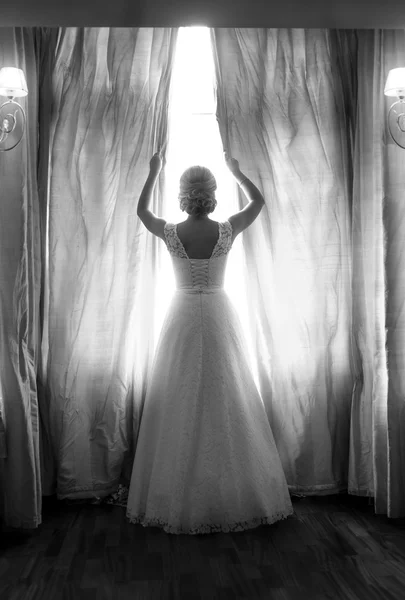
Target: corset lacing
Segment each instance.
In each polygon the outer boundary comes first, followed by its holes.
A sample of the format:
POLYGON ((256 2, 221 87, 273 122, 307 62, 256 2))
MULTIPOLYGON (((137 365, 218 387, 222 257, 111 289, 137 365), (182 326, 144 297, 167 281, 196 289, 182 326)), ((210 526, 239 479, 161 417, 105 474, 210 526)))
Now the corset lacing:
POLYGON ((182 243, 177 234, 177 225, 166 222, 164 229, 167 247, 173 258, 179 258, 187 261, 189 269, 189 283, 186 284, 178 283, 178 288, 185 292, 192 293, 211 293, 223 289, 223 285, 216 285, 216 277, 211 281, 213 265, 212 260, 227 255, 232 245, 232 226, 228 220, 223 223, 219 223, 219 236, 210 258, 202 259, 189 258, 182 243))

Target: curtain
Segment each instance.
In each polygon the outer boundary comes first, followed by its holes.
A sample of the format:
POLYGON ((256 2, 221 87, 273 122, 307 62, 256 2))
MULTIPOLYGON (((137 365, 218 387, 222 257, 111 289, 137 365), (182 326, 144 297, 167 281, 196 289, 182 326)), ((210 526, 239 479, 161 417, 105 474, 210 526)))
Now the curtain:
MULTIPOLYGON (((217 82, 217 116, 224 147, 240 161, 241 169, 263 192, 267 204, 260 216, 243 234, 245 286, 249 289, 250 328, 260 389, 285 472, 291 492, 310 494, 336 493, 347 488, 350 406, 355 375, 352 358, 351 328, 351 253, 350 174, 343 85, 336 73, 338 66, 331 51, 329 31, 323 30, 283 29, 215 29, 212 33, 217 82)), ((239 191, 241 209, 245 201, 239 191)))
MULTIPOLYGON (((388 70, 404 64, 404 32, 398 31, 214 29, 211 36, 216 64, 217 117, 224 146, 241 161, 242 170, 261 188, 267 202, 263 215, 242 235, 246 258, 245 283, 251 292, 251 330, 261 390, 291 490, 307 494, 332 493, 347 489, 349 493, 375 497, 375 511, 395 518, 405 515, 403 418, 404 356, 403 279, 401 273, 403 250, 404 194, 403 153, 388 136, 385 121, 390 102, 382 95, 388 70)), ((240 207, 245 203, 240 193, 240 207)))
POLYGON ((375 294, 375 319, 373 335, 375 342, 367 347, 367 369, 373 372, 372 399, 373 405, 372 422, 373 464, 374 484, 376 491, 376 511, 392 517, 405 517, 405 316, 404 307, 405 285, 405 195, 404 150, 394 143, 387 129, 386 120, 389 108, 397 98, 384 97, 383 90, 389 69, 405 66, 405 30, 384 30, 379 31, 362 32, 363 47, 359 59, 359 73, 363 73, 362 90, 363 121, 359 123, 359 153, 362 163, 358 178, 359 195, 363 208, 361 216, 362 221, 363 249, 359 260, 363 261, 364 280, 370 287, 366 299, 368 312, 373 310, 369 297, 375 294), (374 256, 376 276, 374 282, 369 279, 369 255, 374 256), (376 231, 373 237, 370 231, 374 226, 376 231), (388 366, 388 376, 385 371, 385 361, 388 366), (383 344, 386 337, 386 350, 383 344))
MULTIPOLYGON (((49 494, 55 491, 59 498, 103 497, 116 490, 119 482, 130 478, 134 449, 155 344, 156 294, 155 278, 164 245, 144 228, 136 213, 138 199, 149 170, 149 160, 155 151, 166 148, 168 99, 177 30, 158 28, 69 28, 60 30, 55 57, 51 68, 45 70, 43 85, 48 85, 52 96, 52 112, 48 138, 49 180, 47 205, 46 264, 47 277, 44 284, 41 386, 43 390, 41 406, 45 428, 43 448, 52 447, 54 464, 45 457, 44 490, 49 494)), ((155 190, 151 210, 161 215, 164 180, 164 170, 155 190)))
POLYGON ((374 496, 377 512, 387 512, 386 495, 387 458, 386 437, 388 432, 386 419, 388 370, 386 357, 385 312, 384 248, 383 200, 384 126, 383 66, 380 62, 380 56, 384 55, 384 46, 382 32, 358 31, 357 75, 358 81, 358 108, 355 129, 355 148, 354 155, 352 225, 353 251, 353 278, 352 283, 353 305, 353 336, 358 373, 352 397, 350 457, 349 470, 349 491, 354 494, 374 496))
MULTIPOLYGON (((0 153, 0 353, 0 425, 5 431, 0 449, 0 522, 12 528, 36 528, 41 522, 41 498, 39 420, 36 378, 38 362, 40 280, 41 276, 39 203, 37 188, 37 146, 38 126, 37 122, 38 100, 37 86, 38 78, 37 48, 39 43, 38 32, 32 29, 14 28, 2 28, 0 38, 0 66, 12 66, 22 69, 25 74, 29 93, 27 98, 17 99, 26 112, 26 128, 21 143, 12 150, 0 153)), ((7 101, 3 96, 1 103, 7 101)))

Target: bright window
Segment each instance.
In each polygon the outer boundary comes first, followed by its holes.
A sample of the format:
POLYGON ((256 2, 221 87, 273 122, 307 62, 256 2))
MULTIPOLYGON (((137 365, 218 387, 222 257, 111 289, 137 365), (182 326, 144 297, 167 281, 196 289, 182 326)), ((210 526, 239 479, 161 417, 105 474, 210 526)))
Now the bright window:
MULTIPOLYGON (((172 77, 169 122, 169 140, 166 156, 165 172, 167 188, 167 196, 162 217, 168 221, 176 223, 183 221, 187 218, 187 214, 180 211, 178 198, 179 180, 182 173, 190 166, 199 164, 208 167, 213 173, 217 182, 216 198, 218 203, 212 218, 218 221, 223 221, 239 210, 235 182, 224 161, 222 142, 216 117, 216 105, 214 89, 215 81, 215 73, 209 31, 208 27, 186 27, 179 30, 177 45, 172 77)), ((225 285, 227 291, 239 314, 251 352, 251 344, 247 314, 247 292, 245 284, 241 281, 240 268, 243 258, 241 254, 241 240, 239 235, 229 256, 225 285)), ((159 297, 157 333, 160 330, 169 298, 174 290, 174 278, 169 255, 165 251, 159 282, 159 297)), ((241 160, 241 169, 243 164, 243 157, 234 157, 241 160)))

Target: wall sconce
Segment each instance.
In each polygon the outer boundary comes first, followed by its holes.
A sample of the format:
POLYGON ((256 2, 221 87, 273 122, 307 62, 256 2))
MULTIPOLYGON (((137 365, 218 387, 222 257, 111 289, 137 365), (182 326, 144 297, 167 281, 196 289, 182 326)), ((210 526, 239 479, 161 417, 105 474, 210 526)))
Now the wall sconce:
POLYGON ((405 68, 396 68, 389 71, 384 91, 385 96, 396 96, 399 100, 392 104, 388 113, 388 126, 390 134, 394 142, 400 147, 405 149, 405 68))
POLYGON ((0 151, 8 151, 16 147, 20 142, 23 136, 25 128, 26 118, 24 110, 21 105, 14 100, 15 97, 22 97, 28 95, 28 90, 25 78, 24 72, 20 69, 12 67, 5 67, 0 69, 0 96, 5 96, 9 99, 0 106, 0 151))

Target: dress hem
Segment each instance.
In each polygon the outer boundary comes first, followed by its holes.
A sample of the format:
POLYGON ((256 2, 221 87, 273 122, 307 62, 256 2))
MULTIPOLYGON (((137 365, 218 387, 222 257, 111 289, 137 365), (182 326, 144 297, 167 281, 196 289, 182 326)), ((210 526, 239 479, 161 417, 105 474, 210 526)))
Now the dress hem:
POLYGON ((225 533, 241 531, 252 529, 264 525, 271 525, 280 520, 283 520, 294 514, 294 509, 289 510, 274 514, 270 517, 263 517, 253 518, 247 521, 242 521, 229 524, 217 524, 213 525, 205 524, 201 524, 193 528, 183 528, 180 526, 173 526, 157 518, 145 518, 145 514, 137 516, 131 516, 128 512, 126 515, 131 524, 139 524, 145 527, 158 527, 163 529, 166 533, 173 534, 181 534, 194 535, 214 533, 225 533))

